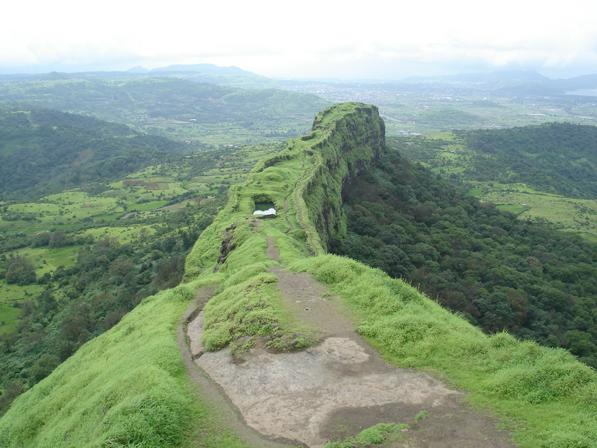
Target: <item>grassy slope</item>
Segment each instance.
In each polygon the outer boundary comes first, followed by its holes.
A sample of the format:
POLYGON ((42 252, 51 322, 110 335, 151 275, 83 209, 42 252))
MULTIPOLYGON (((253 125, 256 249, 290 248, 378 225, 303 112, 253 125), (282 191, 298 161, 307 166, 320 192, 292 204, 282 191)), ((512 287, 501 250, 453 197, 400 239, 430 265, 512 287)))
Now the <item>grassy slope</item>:
POLYGON ((203 440, 206 447, 241 446, 213 421, 205 404, 195 400, 175 340, 176 326, 198 283, 194 282, 159 294, 146 300, 127 316, 113 329, 85 345, 72 357, 56 369, 51 375, 18 399, 0 422, 0 446, 28 447, 37 446, 42 447, 125 446, 148 447, 180 446, 191 437, 194 422, 198 421, 201 433, 210 435, 203 440))
POLYGON ((186 280, 192 282, 148 299, 117 326, 87 345, 40 384, 18 399, 0 422, 0 445, 12 447, 24 446, 21 437, 26 436, 27 446, 49 446, 45 441, 54 440, 56 446, 182 446, 196 423, 202 432, 201 446, 236 447, 240 442, 223 430, 200 401, 191 401, 189 387, 174 340, 175 325, 194 289, 201 283, 219 281, 219 294, 207 305, 206 316, 211 314, 212 323, 207 322, 206 337, 219 336, 217 347, 235 341, 261 327, 263 315, 270 330, 264 332, 276 337, 274 326, 293 332, 292 321, 285 316, 274 294, 266 293, 272 279, 264 274, 269 262, 265 254, 267 237, 275 239, 284 265, 310 272, 348 303, 362 319, 359 330, 395 364, 431 369, 469 392, 473 403, 491 408, 516 426, 516 438, 522 447, 588 447, 597 435, 596 415, 597 375, 563 350, 548 349, 504 335, 489 337, 399 280, 393 280, 381 272, 344 258, 324 254, 328 231, 342 231, 342 215, 334 213, 339 207, 324 210, 324 205, 338 201, 343 177, 352 173, 383 145, 383 126, 376 118, 376 109, 351 104, 339 106, 318 117, 316 130, 310 137, 291 142, 286 151, 258 165, 243 188, 233 188, 228 205, 199 239, 187 260, 186 280), (263 285, 266 294, 255 294, 233 316, 239 325, 218 328, 230 307, 220 305, 263 285), (281 216, 255 227, 250 216, 255 203, 266 199, 274 201, 281 216), (223 264, 216 263, 222 238, 227 235, 236 246, 223 264), (78 444, 63 440, 64 434, 78 439, 78 444), (369 133, 366 139, 358 139, 363 130, 369 133), (216 265, 220 273, 212 274, 216 265))
POLYGON ((544 219, 555 224, 559 228, 564 231, 576 233, 590 241, 597 242, 597 199, 585 199, 571 198, 555 194, 547 193, 532 189, 524 184, 502 184, 494 182, 474 182, 470 193, 482 201, 494 203, 501 209, 513 213, 522 219, 527 219, 531 220, 544 219))
POLYGON ((333 292, 343 298, 361 319, 359 330, 389 360, 401 366, 425 369, 437 374, 456 386, 467 391, 473 404, 491 409, 503 418, 506 424, 515 430, 515 439, 521 447, 591 447, 597 435, 597 377, 594 370, 580 363, 566 350, 544 348, 533 342, 522 342, 505 333, 489 336, 456 315, 449 312, 400 280, 392 279, 380 270, 373 269, 347 258, 326 255, 303 260, 294 265, 294 269, 310 272, 333 292))

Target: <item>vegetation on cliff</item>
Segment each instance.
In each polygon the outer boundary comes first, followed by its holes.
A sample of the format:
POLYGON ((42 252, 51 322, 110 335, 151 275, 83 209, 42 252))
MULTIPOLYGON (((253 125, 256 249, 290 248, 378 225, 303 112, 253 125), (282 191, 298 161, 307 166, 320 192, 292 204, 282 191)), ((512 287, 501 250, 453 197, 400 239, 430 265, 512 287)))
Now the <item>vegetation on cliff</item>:
POLYGON ((597 366, 597 322, 592 312, 597 291, 597 246, 575 235, 559 231, 546 223, 529 223, 467 195, 465 191, 438 177, 425 168, 413 164, 391 148, 370 169, 348 182, 343 194, 347 216, 348 234, 335 240, 333 251, 381 269, 395 278, 401 278, 418 287, 430 297, 436 298, 442 305, 463 314, 469 321, 492 333, 505 330, 517 336, 537 341, 544 345, 567 348, 589 365, 597 366))

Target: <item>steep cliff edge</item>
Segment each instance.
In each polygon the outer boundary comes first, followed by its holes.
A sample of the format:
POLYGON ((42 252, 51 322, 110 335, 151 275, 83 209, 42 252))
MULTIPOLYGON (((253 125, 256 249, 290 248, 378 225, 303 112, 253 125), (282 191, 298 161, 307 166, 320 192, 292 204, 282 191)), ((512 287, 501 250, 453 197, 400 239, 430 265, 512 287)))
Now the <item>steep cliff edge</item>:
POLYGON ((301 193, 305 206, 309 211, 309 216, 319 234, 323 249, 327 250, 330 237, 345 233, 345 219, 343 211, 341 194, 343 185, 350 177, 355 176, 373 159, 377 159, 385 148, 385 127, 376 107, 358 105, 352 113, 337 117, 344 112, 339 108, 327 109, 319 114, 314 121, 313 134, 302 139, 308 143, 316 132, 324 133, 323 139, 314 143, 309 151, 319 159, 311 176, 307 179, 301 193))
POLYGON ((313 344, 317 337, 302 327, 282 301, 273 269, 308 273, 344 302, 355 316, 357 330, 393 364, 433 371, 468 393, 471 403, 493 411, 515 430, 515 441, 522 447, 590 447, 597 434, 596 413, 597 378, 594 371, 575 360, 569 353, 517 340, 505 334, 488 336, 404 283, 357 262, 325 253, 330 236, 344 231, 341 197, 342 183, 384 150, 384 127, 375 107, 352 103, 338 105, 318 115, 310 135, 289 142, 282 152, 256 166, 245 184, 231 189, 229 202, 198 240, 186 261, 185 284, 145 300, 110 331, 88 343, 39 384, 16 400, 0 422, 0 445, 9 447, 132 446, 155 447, 251 447, 230 429, 217 411, 194 393, 177 347, 175 333, 181 317, 198 287, 213 285, 214 295, 204 308, 203 349, 216 352, 228 346, 238 355, 260 340, 274 352, 298 350, 313 344), (258 203, 272 203, 278 212, 275 219, 257 220, 252 215, 258 203), (268 245, 272 240, 278 249, 274 257, 268 256, 268 245))
MULTIPOLYGON (((223 236, 228 230, 229 236, 234 238, 235 247, 241 246, 252 233, 247 233, 256 202, 271 202, 275 205, 284 224, 275 227, 289 236, 289 242, 306 255, 319 255, 325 253, 330 235, 345 231, 341 195, 343 183, 385 150, 385 127, 376 107, 358 103, 344 103, 322 111, 316 116, 311 133, 301 138, 289 141, 285 149, 277 155, 258 164, 244 185, 231 188, 229 202, 210 227, 201 236, 187 259, 186 268, 186 278, 192 278, 208 269, 213 269, 219 256, 223 236)), ((225 270, 230 264, 221 267, 225 270)))

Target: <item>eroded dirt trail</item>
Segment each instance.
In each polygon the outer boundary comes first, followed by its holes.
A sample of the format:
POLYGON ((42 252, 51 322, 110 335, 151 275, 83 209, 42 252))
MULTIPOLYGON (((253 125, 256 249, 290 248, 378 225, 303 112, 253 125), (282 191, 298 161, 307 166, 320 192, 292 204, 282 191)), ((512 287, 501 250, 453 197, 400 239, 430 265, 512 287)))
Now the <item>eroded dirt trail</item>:
MULTIPOLYGON (((318 345, 300 352, 275 354, 258 347, 251 350, 241 363, 233 359, 229 349, 203 354, 200 341, 202 330, 202 313, 188 324, 188 336, 195 363, 217 382, 240 412, 246 424, 268 438, 295 441, 301 445, 316 448, 323 447, 327 441, 343 439, 379 422, 394 423, 413 423, 418 412, 425 411, 429 414, 425 419, 411 425, 400 441, 385 447, 432 447, 493 448, 512 447, 507 433, 497 430, 493 419, 469 408, 463 402, 463 394, 449 388, 428 374, 408 369, 401 369, 388 364, 354 331, 355 323, 338 299, 328 294, 324 287, 306 273, 293 273, 276 266, 270 270, 278 277, 278 286, 288 308, 296 319, 315 330, 321 341, 318 345)), ((268 239, 268 255, 277 260, 277 251, 272 240, 268 239)))

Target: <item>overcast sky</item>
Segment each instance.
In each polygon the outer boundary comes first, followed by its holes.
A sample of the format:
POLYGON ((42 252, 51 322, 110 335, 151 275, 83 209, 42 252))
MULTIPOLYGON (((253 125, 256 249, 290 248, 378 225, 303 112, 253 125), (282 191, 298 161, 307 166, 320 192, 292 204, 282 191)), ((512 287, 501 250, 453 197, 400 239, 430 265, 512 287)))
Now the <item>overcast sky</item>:
POLYGON ((0 19, 0 70, 27 69, 124 69, 134 65, 153 67, 167 64, 208 62, 220 65, 234 65, 272 77, 353 78, 395 79, 413 75, 514 67, 534 68, 553 76, 597 72, 597 0, 540 1, 532 0, 447 0, 441 1, 419 0, 400 1, 362 0, 358 1, 210 0, 142 0, 2 0, 0 19))

